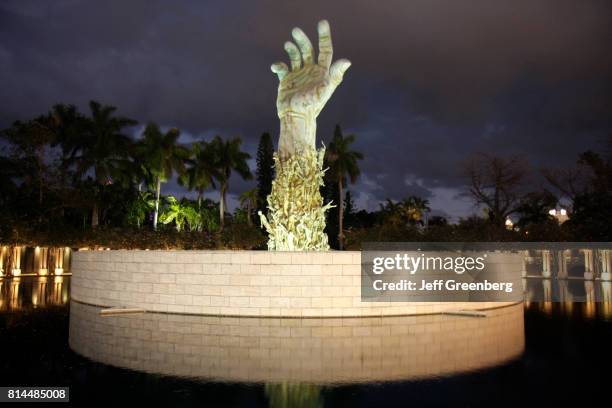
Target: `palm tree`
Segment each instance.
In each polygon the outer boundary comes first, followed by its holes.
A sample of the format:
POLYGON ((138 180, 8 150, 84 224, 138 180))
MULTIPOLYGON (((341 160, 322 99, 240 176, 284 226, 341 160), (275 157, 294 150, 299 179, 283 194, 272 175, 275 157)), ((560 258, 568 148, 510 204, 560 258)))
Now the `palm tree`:
POLYGON ((326 152, 326 160, 331 176, 338 183, 339 203, 338 208, 339 226, 338 237, 339 249, 343 249, 343 240, 344 236, 343 231, 343 189, 347 179, 353 184, 359 175, 360 171, 357 161, 363 159, 362 153, 350 149, 355 140, 355 135, 343 136, 341 128, 337 125, 334 132, 334 136, 326 152))
POLYGON ((198 197, 198 212, 201 208, 201 204, 204 193, 209 186, 216 188, 213 178, 217 177, 217 170, 212 150, 209 144, 204 141, 192 144, 191 157, 187 162, 188 166, 183 174, 179 178, 179 184, 185 186, 190 191, 196 190, 198 197))
POLYGON ((67 164, 68 159, 75 156, 79 148, 88 123, 88 119, 78 111, 75 105, 56 104, 52 108, 50 115, 54 123, 54 129, 56 133, 56 138, 52 144, 53 147, 60 145, 62 152, 62 164, 67 164))
MULTIPOLYGON (((81 177, 93 170, 93 179, 97 186, 98 194, 105 185, 112 184, 115 180, 120 179, 125 175, 120 171, 127 159, 127 153, 132 142, 130 138, 123 133, 125 127, 136 125, 137 121, 124 117, 114 116, 117 108, 110 105, 104 105, 92 100, 89 104, 91 116, 85 120, 81 137, 68 140, 63 148, 66 152, 70 151, 70 156, 66 159, 69 166, 76 165, 76 177, 81 177)), ((99 207, 98 198, 94 198, 91 226, 95 228, 99 222, 99 207)))
POLYGON ((138 143, 137 149, 138 155, 146 160, 146 165, 154 180, 156 193, 155 198, 153 226, 156 230, 159 214, 159 206, 161 191, 161 183, 167 181, 175 170, 179 175, 183 174, 185 161, 189 158, 189 150, 183 146, 178 144, 178 139, 180 135, 180 131, 176 128, 172 128, 165 133, 162 132, 157 124, 150 122, 146 127, 143 133, 143 137, 138 143))
POLYGON ((154 189, 156 178, 152 172, 149 165, 149 158, 145 156, 146 152, 142 148, 140 143, 136 143, 129 152, 130 160, 124 171, 131 176, 131 181, 137 185, 138 192, 143 192, 143 185, 148 189, 154 189))
POLYGON ((429 201, 416 196, 409 196, 404 198, 400 204, 402 209, 404 213, 404 217, 407 219, 409 224, 414 225, 418 223, 423 224, 423 218, 426 213, 430 212, 429 201))
POLYGON ((249 226, 252 226, 252 222, 251 215, 253 208, 256 208, 259 200, 259 195, 257 186, 252 189, 242 193, 239 198, 241 207, 244 207, 247 213, 247 222, 249 226))
POLYGON ((229 181, 232 171, 236 171, 243 179, 247 180, 253 178, 247 162, 251 156, 247 153, 240 150, 242 141, 239 137, 230 140, 224 141, 220 136, 216 136, 210 143, 211 151, 215 161, 215 167, 217 170, 215 176, 220 185, 220 203, 219 207, 220 217, 220 228, 223 229, 224 225, 224 216, 226 209, 226 195, 228 188, 229 181))

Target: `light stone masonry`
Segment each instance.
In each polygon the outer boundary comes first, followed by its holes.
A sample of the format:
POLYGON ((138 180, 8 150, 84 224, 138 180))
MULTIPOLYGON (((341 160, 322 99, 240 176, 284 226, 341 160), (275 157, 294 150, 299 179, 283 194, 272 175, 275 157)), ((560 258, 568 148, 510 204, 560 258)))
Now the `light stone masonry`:
MULTIPOLYGON (((447 311, 485 309, 504 305, 498 302, 362 302, 361 297, 361 257, 358 251, 335 252, 203 251, 187 251, 175 250, 165 251, 117 250, 113 251, 81 251, 73 253, 71 291, 71 299, 84 303, 107 307, 141 308, 148 311, 211 315, 291 317, 340 317, 385 316, 437 313, 447 311)), ((521 258, 500 254, 494 263, 520 269, 521 258)))

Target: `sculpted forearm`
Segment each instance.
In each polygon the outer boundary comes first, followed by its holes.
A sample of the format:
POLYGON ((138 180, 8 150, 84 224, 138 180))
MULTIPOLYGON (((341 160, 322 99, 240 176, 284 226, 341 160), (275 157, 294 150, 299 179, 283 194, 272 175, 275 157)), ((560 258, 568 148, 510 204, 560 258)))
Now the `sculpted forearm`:
POLYGON ((310 148, 314 149, 316 140, 316 118, 296 114, 288 113, 280 119, 280 132, 278 153, 281 159, 285 159, 297 153, 302 152, 306 149, 310 148))
POLYGON ((288 41, 284 45, 291 62, 291 69, 284 63, 280 62, 272 65, 272 71, 278 75, 279 83, 277 101, 277 109, 280 122, 279 155, 281 160, 306 149, 316 149, 316 118, 342 80, 344 74, 351 64, 348 60, 340 59, 332 64, 332 56, 333 52, 330 29, 327 21, 323 20, 318 23, 319 45, 319 58, 315 62, 313 46, 304 32, 298 28, 293 28, 292 35, 295 42, 288 41))

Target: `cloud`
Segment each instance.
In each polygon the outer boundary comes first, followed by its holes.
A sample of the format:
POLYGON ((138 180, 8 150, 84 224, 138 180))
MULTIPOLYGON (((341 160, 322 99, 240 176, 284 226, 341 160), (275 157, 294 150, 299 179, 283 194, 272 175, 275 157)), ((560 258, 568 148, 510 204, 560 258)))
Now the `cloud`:
MULTIPOLYGON (((263 1, 207 2, 118 1, 100 2, 68 0, 57 2, 3 2, 0 6, 0 78, 4 99, 0 111, 0 126, 46 111, 55 102, 75 103, 84 109, 91 98, 119 106, 121 113, 145 122, 152 120, 162 125, 182 128, 184 141, 219 134, 225 137, 240 135, 253 156, 261 132, 278 133, 275 103, 277 80, 268 68, 271 62, 287 59, 282 46, 294 25, 300 26, 315 40, 316 22, 323 17, 331 21, 336 57, 351 58, 353 65, 318 120, 319 140, 330 140, 336 122, 358 137, 355 148, 365 153, 362 171, 381 188, 372 189, 363 180, 353 187, 365 203, 417 193, 427 198, 440 196, 440 207, 451 208, 455 201, 439 189, 460 189, 464 181, 461 172, 461 161, 476 151, 525 155, 536 167, 569 165, 580 151, 595 147, 602 136, 612 132, 612 53, 608 52, 612 29, 612 5, 603 1, 546 0, 535 2, 429 0, 372 2, 364 0, 338 1, 263 1), (420 183, 404 184, 406 177, 418 179, 420 183)), ((252 184, 236 179, 231 181, 233 195, 252 184)))

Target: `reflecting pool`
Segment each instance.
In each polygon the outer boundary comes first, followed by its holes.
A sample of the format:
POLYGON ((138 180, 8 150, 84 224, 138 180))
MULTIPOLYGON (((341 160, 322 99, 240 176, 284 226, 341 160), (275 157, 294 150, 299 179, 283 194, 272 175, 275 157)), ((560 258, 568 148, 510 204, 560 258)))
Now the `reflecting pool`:
POLYGON ((16 311, 67 305, 69 301, 70 287, 70 277, 66 276, 42 276, 40 277, 17 277, 6 279, 0 279, 0 311, 16 311))
MULTIPOLYGON (((0 347, 4 352, 0 364, 0 385, 53 385, 70 387, 72 401, 78 405, 95 403, 105 405, 123 402, 150 406, 317 407, 454 406, 565 406, 571 403, 581 406, 607 399, 611 377, 612 309, 610 302, 530 302, 488 311, 486 317, 436 315, 353 319, 282 319, 209 317, 150 313, 100 317, 99 308, 68 301, 70 277, 47 276, 0 280, 0 347)), ((526 286, 541 291, 542 281, 527 279, 526 286)))
POLYGON ((100 316, 99 308, 72 302, 70 316, 70 345, 73 350, 93 360, 116 366, 157 374, 189 377, 196 380, 267 383, 294 382, 324 384, 396 381, 448 375, 502 364, 519 356, 524 349, 524 329, 522 304, 491 310, 486 318, 440 315, 374 318, 241 318, 196 316, 152 313, 112 316, 100 316))

